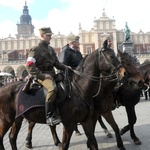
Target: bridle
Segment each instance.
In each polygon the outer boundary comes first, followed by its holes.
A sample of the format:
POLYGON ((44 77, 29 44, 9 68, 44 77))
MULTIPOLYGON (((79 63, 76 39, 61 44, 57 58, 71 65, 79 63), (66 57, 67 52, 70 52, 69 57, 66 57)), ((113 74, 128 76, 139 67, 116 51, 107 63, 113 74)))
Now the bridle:
MULTIPOLYGON (((100 64, 101 58, 102 55, 106 60, 108 64, 109 63, 111 67, 111 74, 109 75, 105 75, 104 72, 101 72, 99 76, 100 77, 88 75, 79 71, 75 70, 72 70, 74 73, 78 75, 93 81, 99 82, 99 85, 97 93, 92 97, 94 97, 98 95, 100 91, 101 87, 102 80, 103 81, 108 81, 112 82, 113 80, 113 82, 118 80, 117 76, 118 70, 122 65, 121 64, 117 67, 114 66, 111 62, 109 58, 105 55, 104 50, 105 49, 99 49, 97 50, 98 56, 98 61, 97 59, 98 64, 100 64)), ((72 86, 76 89, 77 89, 77 85, 75 85, 76 83, 71 82, 72 86)), ((79 92, 80 96, 84 99, 85 99, 84 96, 82 96, 80 92, 79 92)), ((78 91, 80 90, 76 90, 78 91)), ((100 71, 100 68, 99 69, 100 71)))
POLYGON ((121 64, 117 67, 114 66, 109 59, 104 53, 102 49, 99 49, 97 50, 98 54, 98 65, 100 63, 101 59, 100 60, 102 54, 104 57, 111 66, 112 70, 111 68, 112 71, 110 75, 104 75, 104 72, 100 73, 100 76, 99 77, 95 76, 93 76, 83 73, 79 71, 75 70, 72 69, 73 72, 78 75, 91 80, 94 81, 106 80, 104 81, 109 80, 109 81, 113 80, 114 76, 116 76, 116 74, 118 70, 122 65, 121 64))
MULTIPOLYGON (((135 85, 136 85, 140 87, 144 85, 140 85, 143 83, 141 82, 142 83, 138 82, 131 77, 133 77, 137 75, 137 74, 141 74, 140 73, 136 68, 134 68, 134 72, 136 73, 132 74, 127 71, 124 73, 126 73, 122 80, 123 80, 124 83, 124 81, 128 83, 128 84, 135 85)), ((120 58, 123 59, 123 57, 120 58)), ((123 63, 122 62, 122 64, 123 64, 123 63)), ((126 68, 126 70, 127 70, 127 69, 126 68)))

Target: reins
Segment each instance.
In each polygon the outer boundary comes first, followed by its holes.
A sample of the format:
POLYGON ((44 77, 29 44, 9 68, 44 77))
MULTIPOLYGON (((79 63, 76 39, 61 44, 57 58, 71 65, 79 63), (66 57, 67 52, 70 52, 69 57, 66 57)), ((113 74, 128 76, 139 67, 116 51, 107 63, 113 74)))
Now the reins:
MULTIPOLYGON (((117 68, 118 67, 114 67, 116 66, 112 65, 110 61, 107 57, 103 52, 102 49, 99 49, 98 52, 98 65, 100 62, 100 54, 102 53, 105 58, 106 58, 107 62, 110 62, 108 63, 112 66, 110 67, 113 68, 113 73, 112 73, 109 75, 105 75, 102 73, 101 72, 99 77, 85 74, 85 73, 75 70, 71 69, 74 73, 80 76, 88 79, 94 81, 98 82, 99 80, 99 85, 98 90, 94 96, 92 97, 96 97, 100 92, 101 88, 101 82, 104 81, 108 81, 112 82, 113 80, 113 82, 118 80, 117 77, 117 75, 118 69, 121 65, 117 68)), ((72 85, 77 92, 78 90, 79 95, 83 98, 81 99, 85 99, 86 98, 82 95, 81 94, 76 86, 77 85, 73 85, 75 84, 71 82, 72 85)))

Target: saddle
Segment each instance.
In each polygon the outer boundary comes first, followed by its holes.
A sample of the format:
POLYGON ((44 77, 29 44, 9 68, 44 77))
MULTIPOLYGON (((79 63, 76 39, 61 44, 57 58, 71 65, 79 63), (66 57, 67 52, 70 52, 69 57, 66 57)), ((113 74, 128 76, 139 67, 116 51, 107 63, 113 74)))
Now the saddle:
MULTIPOLYGON (((45 107, 45 100, 47 93, 46 89, 39 83, 38 82, 33 80, 33 78, 31 78, 24 84, 23 84, 19 91, 17 96, 16 99, 17 104, 16 109, 16 118, 23 114, 29 110, 36 107, 45 107)), ((55 78, 56 83, 58 91, 57 92, 56 100, 55 103, 56 107, 62 104, 67 97, 69 92, 67 86, 67 84, 63 77, 60 77, 60 75, 57 75, 55 78)))

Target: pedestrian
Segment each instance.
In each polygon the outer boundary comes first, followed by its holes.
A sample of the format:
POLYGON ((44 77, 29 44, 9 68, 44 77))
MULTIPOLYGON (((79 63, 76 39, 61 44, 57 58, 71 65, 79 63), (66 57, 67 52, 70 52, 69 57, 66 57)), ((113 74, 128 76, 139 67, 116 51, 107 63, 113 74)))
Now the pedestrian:
MULTIPOLYGON (((64 46, 60 55, 60 61, 62 62, 66 65, 71 67, 72 69, 76 69, 76 68, 79 64, 83 57, 82 56, 81 52, 78 50, 80 50, 79 45, 80 45, 79 40, 80 37, 78 36, 72 35, 68 37, 69 44, 68 44, 64 46)), ((73 72, 71 69, 70 71, 69 69, 68 74, 70 78, 71 81, 73 76, 73 72)), ((76 135, 81 135, 81 134, 78 129, 76 125, 75 133, 76 131, 76 135)))
POLYGON ((54 103, 57 91, 56 83, 55 82, 54 78, 55 74, 55 70, 54 67, 55 67, 60 70, 64 70, 69 67, 61 63, 58 59, 56 55, 55 51, 49 44, 53 34, 50 27, 44 27, 39 29, 40 36, 40 40, 38 44, 31 48, 29 51, 27 60, 26 65, 27 70, 29 74, 36 78, 39 83, 47 90, 47 93, 45 105, 46 121, 47 124, 52 126, 57 124, 61 121, 59 117, 54 111, 54 103))

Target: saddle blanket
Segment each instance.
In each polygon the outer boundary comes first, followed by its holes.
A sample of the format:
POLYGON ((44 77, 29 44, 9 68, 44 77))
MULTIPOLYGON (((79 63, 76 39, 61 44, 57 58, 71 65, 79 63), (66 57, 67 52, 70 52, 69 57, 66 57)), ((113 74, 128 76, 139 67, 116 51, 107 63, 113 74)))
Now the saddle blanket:
POLYGON ((45 105, 45 98, 47 97, 45 97, 43 88, 37 89, 39 90, 31 89, 27 92, 29 93, 22 92, 22 88, 24 87, 21 87, 16 100, 16 118, 18 117, 29 110, 30 109, 34 107, 44 107, 45 105))

